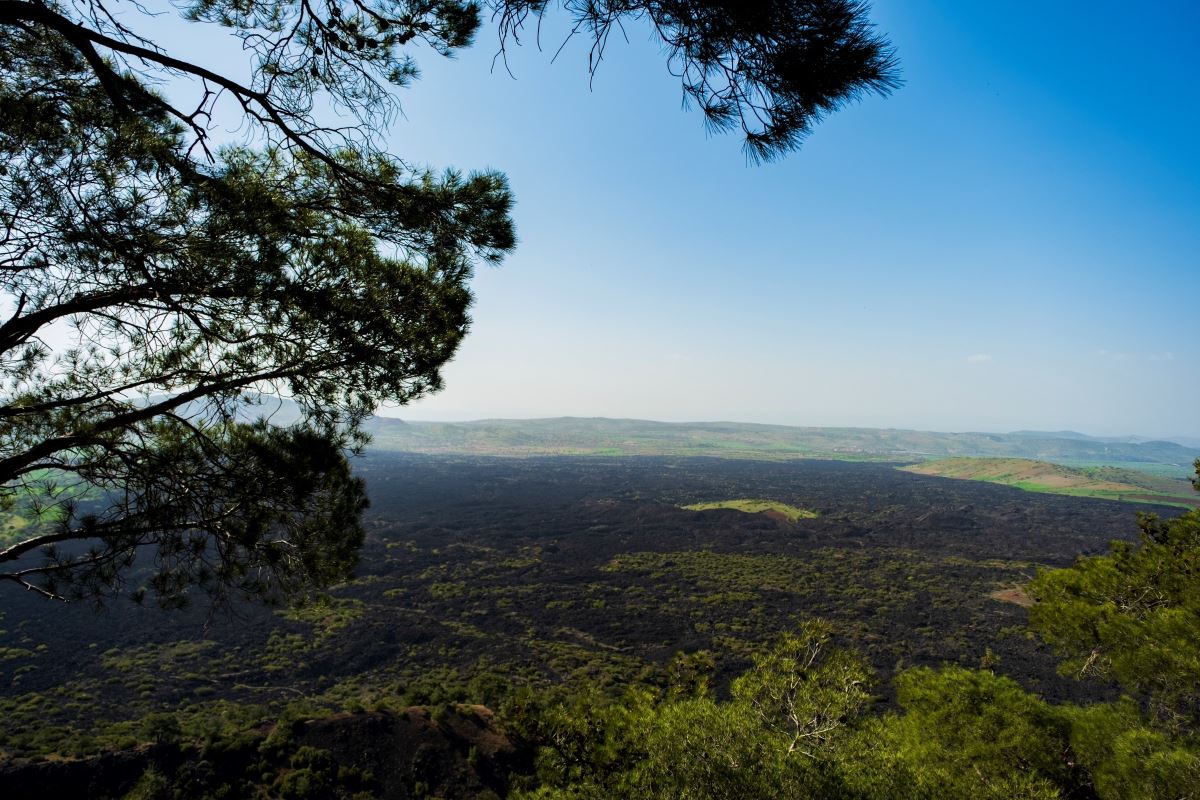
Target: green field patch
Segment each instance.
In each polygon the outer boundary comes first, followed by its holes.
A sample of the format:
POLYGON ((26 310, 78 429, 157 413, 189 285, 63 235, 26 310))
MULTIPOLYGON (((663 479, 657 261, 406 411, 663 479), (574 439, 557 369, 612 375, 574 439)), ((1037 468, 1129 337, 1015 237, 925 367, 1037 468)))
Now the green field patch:
POLYGON ((327 597, 305 604, 296 606, 275 612, 280 616, 294 622, 306 623, 327 634, 344 628, 363 615, 365 608, 363 600, 327 597))
POLYGON ((817 512, 777 501, 760 499, 735 499, 692 504, 681 506, 684 510, 703 511, 722 509, 727 509, 739 511, 745 513, 769 513, 780 516, 791 522, 795 522, 802 519, 811 519, 819 516, 817 512))
POLYGON ((1108 465, 1070 466, 1031 459, 956 457, 929 461, 899 468, 905 471, 942 477, 998 483, 1027 491, 1132 502, 1164 504, 1190 508, 1200 505, 1200 500, 1192 490, 1190 482, 1158 472, 1119 468, 1108 465))
POLYGON ((178 677, 184 673, 202 672, 212 666, 215 643, 209 640, 198 641, 182 640, 168 643, 152 643, 126 648, 111 648, 100 655, 100 665, 132 686, 143 683, 148 687, 168 676, 178 677))

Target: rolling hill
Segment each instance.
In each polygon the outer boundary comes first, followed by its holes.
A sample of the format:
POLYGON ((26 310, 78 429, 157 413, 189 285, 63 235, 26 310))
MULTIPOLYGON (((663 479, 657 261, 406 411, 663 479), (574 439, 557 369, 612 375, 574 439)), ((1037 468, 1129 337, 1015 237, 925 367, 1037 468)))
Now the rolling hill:
POLYGON ((844 460, 911 461, 960 457, 1027 458, 1074 467, 1116 465, 1178 478, 1187 478, 1200 451, 1172 442, 1105 439, 1073 433, 945 433, 895 429, 796 427, 726 422, 670 423, 639 420, 596 418, 562 418, 523 420, 486 420, 460 423, 410 422, 376 416, 368 424, 376 449, 433 454, 523 456, 562 455, 594 455, 599 456, 660 455, 766 459, 831 458, 844 460))

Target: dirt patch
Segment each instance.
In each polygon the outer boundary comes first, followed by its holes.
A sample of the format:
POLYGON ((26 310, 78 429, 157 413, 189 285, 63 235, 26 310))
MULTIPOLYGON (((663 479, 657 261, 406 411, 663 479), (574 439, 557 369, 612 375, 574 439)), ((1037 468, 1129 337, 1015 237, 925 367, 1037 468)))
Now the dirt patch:
POLYGON ((1126 494, 1121 497, 1130 500, 1143 500, 1149 502, 1156 502, 1161 503, 1165 502, 1185 504, 1195 507, 1200 507, 1200 497, 1185 497, 1181 496, 1169 497, 1153 494, 1126 494))
POLYGON ((1034 604, 1034 600, 1022 586, 1018 586, 994 591, 988 595, 992 598, 1004 602, 1011 603, 1026 608, 1030 607, 1034 604))

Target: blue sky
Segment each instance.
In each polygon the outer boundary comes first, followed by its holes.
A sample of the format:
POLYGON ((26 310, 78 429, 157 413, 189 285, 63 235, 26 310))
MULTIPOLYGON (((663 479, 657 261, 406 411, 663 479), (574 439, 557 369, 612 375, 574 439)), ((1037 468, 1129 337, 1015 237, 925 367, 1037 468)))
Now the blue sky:
POLYGON ((614 40, 589 90, 586 43, 569 44, 552 63, 562 32, 552 17, 541 43, 510 51, 511 76, 491 66, 497 43, 490 29, 454 60, 419 53, 423 78, 401 94, 404 112, 384 138, 392 152, 413 163, 504 170, 515 193, 520 248, 499 268, 479 271, 472 333, 446 372, 443 393, 385 413, 419 420, 570 415, 902 427, 948 430, 1076 429, 1095 434, 1198 435, 1195 400, 1200 392, 1200 159, 1195 142, 1200 121, 1200 3, 966 3, 943 0, 876 2, 871 16, 898 47, 905 86, 888 99, 868 98, 824 121, 799 152, 768 166, 747 165, 737 136, 707 136, 698 113, 682 111, 679 85, 647 34, 632 27, 629 44, 614 40))

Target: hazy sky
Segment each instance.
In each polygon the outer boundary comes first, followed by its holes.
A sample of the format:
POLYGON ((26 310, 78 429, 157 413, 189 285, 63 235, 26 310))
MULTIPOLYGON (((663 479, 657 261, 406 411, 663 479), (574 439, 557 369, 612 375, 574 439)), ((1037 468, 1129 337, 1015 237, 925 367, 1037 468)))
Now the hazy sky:
POLYGON ((614 39, 589 91, 586 43, 570 44, 552 64, 560 33, 509 53, 514 79, 491 63, 497 44, 491 29, 453 62, 421 53, 422 79, 402 94, 404 113, 387 136, 391 151, 413 163, 505 170, 515 193, 520 248, 498 269, 486 268, 475 278, 474 326, 437 395, 386 413, 420 420, 569 415, 985 430, 1072 428, 1095 434, 1200 435, 1195 403, 1200 392, 1200 158, 1199 3, 965 3, 953 0, 876 1, 872 16, 898 47, 905 86, 888 99, 868 98, 823 122, 799 152, 768 166, 748 166, 738 136, 706 136, 698 113, 682 111, 679 84, 644 31, 632 27, 630 44, 614 39))

